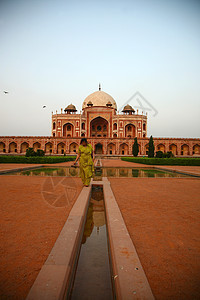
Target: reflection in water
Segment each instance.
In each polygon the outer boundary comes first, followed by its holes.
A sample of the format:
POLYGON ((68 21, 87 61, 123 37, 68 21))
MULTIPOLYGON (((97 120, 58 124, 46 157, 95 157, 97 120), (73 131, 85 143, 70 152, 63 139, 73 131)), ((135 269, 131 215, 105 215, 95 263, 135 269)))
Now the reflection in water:
POLYGON ((105 217, 103 197, 103 192, 102 188, 97 186, 93 186, 92 193, 89 206, 82 240, 82 244, 77 268, 76 272, 73 286, 70 298, 73 299, 98 299, 107 300, 113 299, 110 269, 109 262, 107 241, 107 237, 105 217))
MULTIPOLYGON (((95 171, 95 176, 100 177, 148 177, 152 178, 165 177, 188 177, 189 175, 182 174, 174 172, 166 171, 161 170, 152 168, 132 168, 128 167, 124 168, 119 167, 119 168, 110 167, 106 168, 96 168, 95 171)), ((47 167, 42 167, 44 168, 39 168, 35 169, 16 172, 10 172, 6 174, 9 175, 16 175, 39 176, 55 176, 74 177, 78 177, 79 175, 80 169, 78 168, 66 167, 59 167, 55 168, 47 167)))
POLYGON ((87 217, 86 221, 83 235, 82 239, 82 243, 83 245, 86 241, 87 237, 91 237, 90 236, 92 232, 94 227, 93 216, 93 205, 91 202, 88 209, 87 217))
POLYGON ((152 177, 156 178, 161 177, 187 177, 190 175, 180 174, 175 172, 165 171, 160 170, 151 168, 147 169, 137 168, 129 168, 125 167, 127 168, 101 168, 103 169, 103 173, 102 176, 105 177, 130 177, 152 177))

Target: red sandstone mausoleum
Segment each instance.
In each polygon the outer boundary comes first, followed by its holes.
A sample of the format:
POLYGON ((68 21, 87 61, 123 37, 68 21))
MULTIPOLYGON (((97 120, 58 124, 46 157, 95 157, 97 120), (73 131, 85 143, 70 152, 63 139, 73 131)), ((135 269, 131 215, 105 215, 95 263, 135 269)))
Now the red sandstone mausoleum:
MULTIPOLYGON (((82 111, 78 114, 76 107, 71 104, 59 113, 52 114, 52 135, 43 137, 37 136, 0 136, 0 154, 25 154, 28 147, 33 147, 35 150, 40 149, 44 150, 47 155, 52 154, 73 154, 77 152, 80 143, 80 139, 84 137, 88 138, 96 154, 112 156, 132 155, 132 147, 134 142, 134 138, 137 137, 139 146, 139 155, 146 155, 148 152, 148 145, 149 139, 147 136, 147 115, 139 114, 130 105, 126 105, 121 113, 117 113, 117 105, 114 99, 108 94, 101 90, 99 85, 99 90, 89 95, 84 101, 82 107, 82 111)), ((175 156, 200 156, 200 139, 190 138, 154 138, 155 151, 161 150, 162 152, 172 151, 175 156)))

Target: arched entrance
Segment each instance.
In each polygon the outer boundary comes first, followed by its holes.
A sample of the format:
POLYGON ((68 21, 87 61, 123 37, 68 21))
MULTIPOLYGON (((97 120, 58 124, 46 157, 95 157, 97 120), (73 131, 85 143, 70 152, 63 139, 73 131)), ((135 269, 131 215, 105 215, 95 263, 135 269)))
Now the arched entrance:
POLYGON ((51 142, 49 142, 45 144, 45 153, 50 154, 52 153, 53 145, 51 142))
POLYGON ((185 144, 181 146, 181 155, 189 155, 189 146, 186 144, 185 144))
POLYGON ((60 154, 64 154, 66 151, 66 145, 65 144, 61 142, 61 144, 60 142, 57 146, 57 153, 60 154))
POLYGON ((120 152, 120 155, 128 155, 128 145, 126 143, 122 143, 124 144, 121 144, 119 148, 120 152))
POLYGON ((169 146, 169 150, 175 155, 177 155, 177 145, 173 144, 170 144, 169 146))
POLYGON ((6 152, 5 147, 5 143, 1 142, 0 143, 0 152, 6 152))
POLYGON ((26 153, 27 148, 28 150, 29 144, 27 142, 23 142, 21 145, 21 153, 26 153))
POLYGON ((200 145, 197 144, 193 146, 193 155, 200 155, 200 145))
POLYGON ((111 155, 115 155, 116 149, 116 148, 114 143, 110 143, 109 145, 108 143, 107 150, 107 154, 111 155))
POLYGON ((79 145, 74 142, 70 144, 69 149, 70 153, 77 154, 75 153, 79 153, 78 152, 79 145))
POLYGON ((96 117, 98 118, 93 119, 90 124, 90 136, 93 137, 108 137, 108 121, 105 119, 101 117, 96 117))
POLYGON ((103 152, 103 147, 101 143, 99 143, 95 145, 95 154, 102 154, 103 152))
POLYGON ((149 148, 149 144, 146 144, 145 147, 145 154, 148 155, 149 148))
POLYGON ((11 142, 9 145, 9 153, 17 152, 17 144, 15 142, 11 142))
POLYGON ((39 142, 35 142, 33 145, 34 152, 35 151, 36 151, 41 148, 41 144, 39 142))
POLYGON ((157 151, 162 151, 164 154, 165 150, 165 145, 161 144, 157 145, 157 151))

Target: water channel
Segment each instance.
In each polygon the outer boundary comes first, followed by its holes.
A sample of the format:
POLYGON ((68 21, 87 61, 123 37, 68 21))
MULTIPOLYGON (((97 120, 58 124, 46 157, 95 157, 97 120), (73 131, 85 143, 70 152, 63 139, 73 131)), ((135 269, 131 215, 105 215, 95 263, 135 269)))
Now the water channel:
POLYGON ((105 300, 113 299, 113 294, 109 258, 107 234, 105 213, 104 208, 103 190, 102 186, 93 185, 92 188, 91 198, 89 204, 85 225, 81 244, 80 253, 71 292, 68 298, 73 300, 77 299, 86 300, 86 299, 105 300))

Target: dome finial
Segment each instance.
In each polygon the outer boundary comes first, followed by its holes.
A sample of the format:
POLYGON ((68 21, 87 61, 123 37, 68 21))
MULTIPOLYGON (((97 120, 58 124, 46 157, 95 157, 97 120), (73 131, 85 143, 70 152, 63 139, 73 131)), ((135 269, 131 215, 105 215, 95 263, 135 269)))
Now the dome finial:
POLYGON ((101 91, 101 84, 99 82, 99 91, 101 91))

